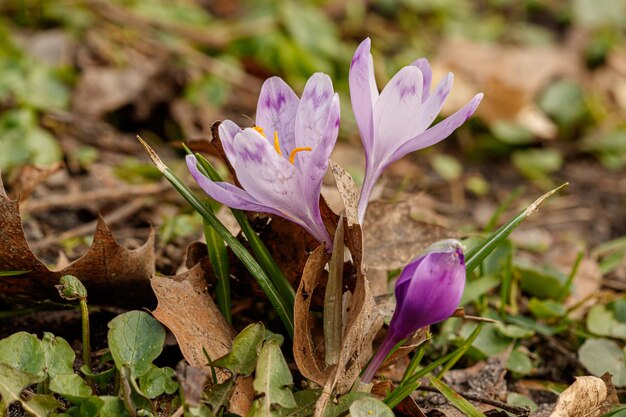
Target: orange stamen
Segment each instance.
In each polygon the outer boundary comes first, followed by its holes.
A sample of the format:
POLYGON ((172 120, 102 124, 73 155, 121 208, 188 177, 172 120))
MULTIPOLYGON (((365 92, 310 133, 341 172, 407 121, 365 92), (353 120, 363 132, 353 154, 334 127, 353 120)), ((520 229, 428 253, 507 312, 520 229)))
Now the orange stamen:
POLYGON ((295 157, 298 152, 305 151, 310 151, 313 149, 310 147, 298 147, 293 149, 289 157, 289 162, 292 164, 296 163, 295 162, 295 157))
POLYGON ((282 156, 282 151, 281 153, 280 145, 278 137, 278 134, 275 130, 274 135, 274 147, 277 153, 282 156))
POLYGON ((264 137, 266 137, 265 132, 264 134, 264 129, 262 127, 255 125, 253 127, 254 131, 255 130, 259 133, 264 137))

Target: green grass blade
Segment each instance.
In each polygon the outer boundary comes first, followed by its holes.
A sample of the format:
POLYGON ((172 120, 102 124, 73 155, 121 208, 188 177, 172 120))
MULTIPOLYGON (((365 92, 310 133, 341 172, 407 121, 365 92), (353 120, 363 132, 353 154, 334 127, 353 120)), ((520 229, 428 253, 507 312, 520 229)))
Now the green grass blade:
POLYGON ((293 322, 293 306, 290 307, 288 303, 284 300, 274 286, 265 272, 256 260, 216 217, 212 212, 208 210, 202 200, 191 191, 163 162, 149 145, 138 136, 139 140, 145 148, 152 161, 159 170, 174 187, 192 206, 217 233, 231 249, 255 278, 268 298, 284 325, 290 337, 293 338, 294 325, 293 322))
POLYGON ((0 271, 0 277, 6 277, 17 276, 26 274, 30 272, 29 270, 2 270, 4 271, 0 271))
MULTIPOLYGON (((244 212, 236 209, 231 209, 232 213, 239 224, 245 237, 248 241, 259 263, 268 274, 272 282, 284 300, 293 307, 295 300, 295 293, 293 288, 269 252, 265 245, 251 226, 244 212)), ((206 158, 197 152, 195 155, 199 163, 199 169, 213 181, 222 182, 223 180, 218 173, 206 158)))
MULTIPOLYGON (((223 240, 215 230, 215 229, 204 220, 204 232, 210 261, 214 272, 217 278, 216 293, 217 303, 220 310, 226 319, 228 323, 232 323, 231 299, 230 286, 230 267, 226 247, 223 240)), ((207 210, 209 209, 207 203, 207 210)))
POLYGON ((548 198, 567 185, 566 183, 545 194, 536 200, 529 206, 508 222, 498 229, 480 244, 470 250, 466 255, 466 270, 469 275, 499 244, 499 243, 506 239, 515 228, 540 207, 541 204, 548 198))
POLYGON ((472 417, 487 417, 477 409, 468 401, 443 382, 435 377, 431 377, 430 380, 431 384, 445 396, 447 400, 451 403, 463 413, 467 416, 472 417))

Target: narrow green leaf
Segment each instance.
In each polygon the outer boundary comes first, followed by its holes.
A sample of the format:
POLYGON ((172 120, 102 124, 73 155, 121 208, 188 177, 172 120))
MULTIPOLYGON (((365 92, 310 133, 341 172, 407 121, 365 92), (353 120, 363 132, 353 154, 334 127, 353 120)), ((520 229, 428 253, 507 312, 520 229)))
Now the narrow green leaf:
POLYGON ((253 323, 245 328, 235 337, 231 351, 227 354, 212 362, 211 365, 217 367, 226 368, 234 374, 248 376, 253 372, 257 363, 257 359, 261 345, 264 339, 265 330, 262 323, 253 323))
POLYGON ((260 265, 245 248, 212 213, 206 209, 205 205, 163 162, 149 145, 139 137, 137 137, 145 148, 149 156, 157 168, 174 187, 192 206, 203 218, 210 225, 211 225, 255 278, 265 293, 278 315, 281 319, 290 337, 293 338, 293 304, 283 298, 260 265))
POLYGON ((165 338, 165 331, 162 325, 150 315, 142 311, 131 311, 117 316, 109 323, 108 340, 109 346, 113 359, 118 370, 125 366, 129 368, 131 379, 137 379, 149 371, 153 360, 159 356, 162 350, 165 338))
MULTIPOLYGON (((263 269, 268 273, 270 279, 285 302, 293 308, 295 297, 295 291, 289 282, 263 242, 259 237, 252 227, 243 211, 231 208, 231 211, 241 228, 244 235, 263 269)), ((195 155, 200 165, 198 168, 212 180, 218 182, 224 181, 219 174, 210 163, 203 155, 196 153, 195 155)))
MULTIPOLYGON (((204 231, 210 262, 217 279, 216 292, 217 303, 220 310, 226 319, 228 323, 232 323, 231 299, 230 282, 230 269, 227 250, 223 240, 218 234, 213 227, 204 220, 204 231)), ((207 210, 210 208, 207 204, 207 210)))
POLYGON ((481 243, 466 253, 466 269, 468 275, 495 249, 498 244, 508 237, 513 230, 540 207, 543 202, 558 191, 569 184, 566 183, 548 192, 536 200, 529 206, 508 222, 499 228, 481 243))
POLYGON ((4 271, 0 271, 0 277, 6 277, 17 276, 26 274, 30 272, 29 270, 2 270, 4 271))
POLYGON ((430 379, 432 385, 436 388, 458 409, 467 416, 472 417, 487 417, 477 409, 470 403, 464 398, 458 394, 442 381, 432 376, 430 379))
POLYGON ((351 417, 394 417, 394 413, 384 402, 372 397, 366 397, 355 400, 349 407, 351 417))
POLYGON ((334 237, 333 250, 329 264, 329 274, 324 297, 324 318, 325 362, 330 365, 337 364, 342 343, 343 311, 342 303, 343 289, 344 238, 344 233, 343 216, 341 216, 334 237))

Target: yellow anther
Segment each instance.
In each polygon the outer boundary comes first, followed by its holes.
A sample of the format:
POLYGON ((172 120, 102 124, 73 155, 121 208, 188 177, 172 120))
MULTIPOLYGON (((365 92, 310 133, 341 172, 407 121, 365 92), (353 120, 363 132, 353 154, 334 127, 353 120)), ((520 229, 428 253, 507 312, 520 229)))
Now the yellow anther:
POLYGON ((294 148, 290 154, 289 158, 289 162, 292 164, 296 163, 295 162, 295 157, 298 152, 305 151, 310 151, 313 149, 310 147, 296 147, 298 148, 294 148))
POLYGON ((257 125, 254 125, 253 128, 255 130, 259 133, 264 137, 266 137, 265 133, 263 128, 257 125))
POLYGON ((280 145, 278 137, 278 132, 275 131, 274 134, 274 147, 277 153, 282 156, 282 151, 281 153, 280 145))

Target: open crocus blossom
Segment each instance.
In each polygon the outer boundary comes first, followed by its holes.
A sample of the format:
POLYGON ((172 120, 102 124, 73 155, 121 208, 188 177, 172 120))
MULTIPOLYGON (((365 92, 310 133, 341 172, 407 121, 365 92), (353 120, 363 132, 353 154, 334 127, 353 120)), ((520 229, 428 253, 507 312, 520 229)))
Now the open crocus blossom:
POLYGON ((458 111, 436 125, 430 127, 440 111, 452 87, 454 76, 450 73, 443 78, 431 93, 432 74, 429 62, 425 58, 419 59, 412 64, 401 69, 391 80, 379 94, 374 76, 373 59, 370 50, 370 40, 366 39, 359 45, 352 59, 349 76, 349 84, 352 107, 366 154, 366 171, 358 208, 359 219, 362 224, 372 190, 377 180, 387 166, 411 152, 431 146, 446 138, 473 114, 483 97, 482 93, 475 96, 458 111))
POLYGON ((274 214, 294 222, 304 228, 330 251, 333 243, 321 218, 319 203, 323 176, 327 169, 330 154, 337 139, 340 114, 338 95, 334 91, 330 77, 321 73, 316 73, 308 80, 300 100, 284 81, 277 77, 270 78, 263 84, 257 106, 256 123, 255 127, 242 129, 229 119, 219 125, 220 138, 226 155, 235 172, 242 189, 229 183, 212 181, 199 172, 194 155, 187 156, 187 165, 192 175, 202 189, 214 199, 232 208, 274 214))
POLYGON ((466 273, 463 253, 461 244, 455 240, 445 240, 431 245, 426 251, 413 260, 405 267, 395 285, 396 308, 393 315, 385 338, 362 377, 362 383, 369 383, 378 369, 394 346, 421 328, 441 321, 451 316, 455 311, 461 299, 464 290, 466 273))

